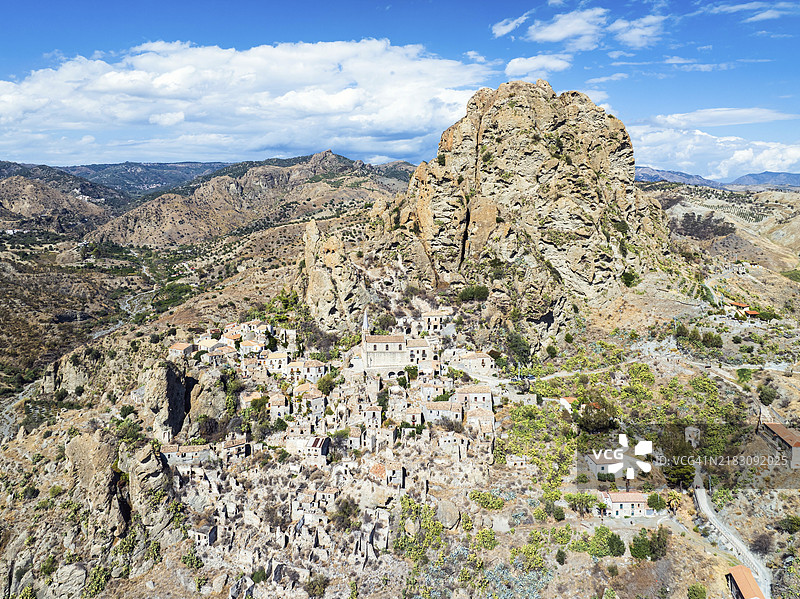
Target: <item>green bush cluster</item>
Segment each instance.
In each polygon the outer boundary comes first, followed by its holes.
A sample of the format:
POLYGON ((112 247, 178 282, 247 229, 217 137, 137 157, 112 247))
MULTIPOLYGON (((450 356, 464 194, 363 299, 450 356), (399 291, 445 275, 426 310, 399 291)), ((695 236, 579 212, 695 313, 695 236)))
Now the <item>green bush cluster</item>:
POLYGON ((483 508, 491 510, 499 510, 503 508, 505 504, 503 499, 494 495, 491 492, 474 490, 469 493, 469 498, 477 503, 483 508))

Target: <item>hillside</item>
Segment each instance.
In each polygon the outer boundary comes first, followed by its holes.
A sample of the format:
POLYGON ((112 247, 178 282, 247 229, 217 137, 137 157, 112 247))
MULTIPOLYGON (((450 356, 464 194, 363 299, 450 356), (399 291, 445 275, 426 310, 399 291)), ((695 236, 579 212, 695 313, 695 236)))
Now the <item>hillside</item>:
POLYGON ((125 162, 117 164, 94 164, 58 167, 64 171, 71 174, 136 197, 156 191, 162 191, 180 185, 198 177, 212 173, 228 165, 223 162, 200 162, 154 163, 125 162))
POLYGON ((16 176, 41 182, 52 189, 61 193, 85 198, 94 203, 104 205, 111 210, 123 210, 130 199, 126 193, 111 188, 88 180, 56 168, 44 165, 25 165, 12 162, 0 161, 0 179, 16 176))
POLYGON ((84 232, 92 229, 108 220, 108 210, 101 204, 95 203, 86 196, 63 192, 38 179, 32 179, 19 175, 0 179, 0 226, 4 229, 35 229, 61 233, 69 231, 84 232))
POLYGON ((327 151, 315 155, 277 161, 278 165, 259 163, 241 163, 204 176, 152 199, 103 226, 89 237, 94 240, 108 240, 125 245, 146 245, 158 247, 202 242, 241 229, 261 228, 312 215, 326 217, 390 197, 405 185, 398 177, 411 170, 411 166, 398 165, 375 167, 339 156, 327 151))

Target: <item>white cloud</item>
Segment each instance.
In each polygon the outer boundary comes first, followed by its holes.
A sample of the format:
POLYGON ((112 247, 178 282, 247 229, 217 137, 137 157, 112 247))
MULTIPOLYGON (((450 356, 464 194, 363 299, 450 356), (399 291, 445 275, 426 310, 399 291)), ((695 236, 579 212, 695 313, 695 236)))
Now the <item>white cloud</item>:
POLYGON ((609 94, 603 90, 591 89, 586 90, 578 90, 588 96, 594 103, 599 105, 603 102, 609 98, 609 94))
POLYGON ((9 159, 67 164, 85 161, 139 160, 230 159, 302 154, 329 148, 355 157, 400 156, 421 160, 434 148, 439 132, 463 115, 467 99, 495 73, 490 65, 446 59, 430 54, 420 45, 394 46, 387 40, 366 39, 361 41, 275 44, 241 50, 163 41, 145 43, 112 57, 100 53, 91 59, 80 56, 64 60, 54 68, 35 71, 19 81, 0 81, 0 154, 9 159), (81 148, 77 142, 89 134, 94 138, 91 148, 81 148))
POLYGON ((537 20, 529 28, 526 36, 528 40, 539 42, 559 42, 566 41, 568 48, 575 50, 591 50, 598 46, 607 19, 608 9, 602 8, 592 8, 556 15, 551 22, 545 23, 537 20))
POLYGON ((758 13, 742 21, 746 23, 752 22, 756 22, 780 18, 784 13, 777 10, 770 9, 758 13))
POLYGON ((149 117, 149 122, 155 124, 160 125, 165 127, 175 125, 184 121, 185 117, 184 113, 181 111, 173 112, 157 114, 154 114, 149 117))
POLYGON ((571 67, 572 56, 568 54, 544 54, 526 58, 520 57, 512 59, 507 65, 505 69, 505 74, 510 77, 524 77, 532 80, 541 77, 546 77, 548 73, 563 71, 571 67))
POLYGON ((486 58, 482 55, 475 51, 467 51, 465 54, 466 57, 475 62, 482 63, 486 63, 486 58))
POLYGON ((757 10, 768 5, 764 2, 755 1, 757 2, 752 2, 729 5, 725 4, 712 7, 708 10, 712 13, 734 13, 749 10, 757 10))
POLYGON ((650 46, 660 39, 666 17, 654 15, 650 15, 631 21, 623 19, 619 19, 613 23, 608 27, 608 31, 614 34, 617 40, 626 45, 633 48, 640 49, 650 46))
POLYGON ((636 54, 619 50, 618 50, 614 51, 608 52, 608 56, 613 59, 616 60, 623 57, 632 57, 636 54))
POLYGON ((497 38, 505 35, 516 29, 526 21, 530 13, 530 11, 516 18, 507 18, 491 26, 493 37, 497 38))
POLYGON ((683 171, 714 179, 725 179, 753 172, 772 171, 800 171, 800 145, 746 140, 739 137, 717 137, 697 129, 666 128, 648 125, 627 127, 633 141, 637 163, 654 165, 659 168, 683 171))
POLYGON ((608 76, 594 78, 587 80, 587 84, 594 84, 603 83, 611 81, 616 81, 626 79, 630 76, 626 73, 619 72, 608 76))
POLYGON ((739 125, 798 119, 800 115, 783 113, 775 110, 759 108, 714 108, 710 109, 702 109, 687 113, 681 113, 666 115, 658 115, 653 118, 656 123, 667 126, 683 128, 739 125))

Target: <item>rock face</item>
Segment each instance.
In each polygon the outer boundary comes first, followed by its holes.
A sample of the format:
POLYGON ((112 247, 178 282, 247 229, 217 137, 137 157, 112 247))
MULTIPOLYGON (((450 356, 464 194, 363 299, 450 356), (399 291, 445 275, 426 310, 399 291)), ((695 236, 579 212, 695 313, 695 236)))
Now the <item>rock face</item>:
POLYGON ((115 474, 112 467, 116 458, 116 453, 113 446, 103 438, 102 431, 98 430, 93 434, 83 434, 75 437, 66 445, 65 453, 77 479, 76 494, 72 497, 77 501, 82 501, 100 519, 104 521, 107 529, 118 537, 126 528, 115 489, 115 474))
POLYGON ((552 334, 552 325, 569 300, 589 302, 620 291, 622 272, 641 273, 661 250, 666 237, 661 207, 635 190, 633 147, 623 124, 576 91, 556 95, 547 82, 536 83, 512 82, 477 92, 468 103, 466 116, 442 134, 437 159, 420 165, 412 177, 407 194, 391 205, 376 205, 371 215, 385 219, 381 255, 398 250, 412 280, 439 289, 471 283, 487 284, 492 292, 489 302, 507 315, 513 306, 520 311, 519 320, 529 327, 552 334))
POLYGON ((348 326, 353 328, 363 308, 370 298, 361 272, 344 252, 344 244, 339 236, 333 235, 323 238, 315 221, 312 220, 307 224, 303 239, 305 244, 304 261, 304 271, 299 281, 300 290, 313 317, 327 330, 342 329, 348 326))
POLYGON ((183 425, 187 410, 185 376, 172 362, 163 362, 151 370, 143 372, 139 378, 139 383, 144 386, 142 400, 144 405, 153 415, 153 435, 166 443, 179 433, 183 425))

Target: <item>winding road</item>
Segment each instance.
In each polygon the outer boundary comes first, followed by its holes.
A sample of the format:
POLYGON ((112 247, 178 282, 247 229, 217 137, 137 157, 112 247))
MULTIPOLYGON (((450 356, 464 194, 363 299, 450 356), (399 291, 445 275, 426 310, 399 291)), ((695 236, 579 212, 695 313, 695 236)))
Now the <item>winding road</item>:
POLYGON ((695 502, 701 512, 725 539, 732 548, 734 553, 744 565, 750 568, 766 599, 771 599, 771 584, 772 578, 771 573, 751 551, 739 537, 737 533, 720 520, 710 503, 706 490, 701 487, 695 489, 695 502))

